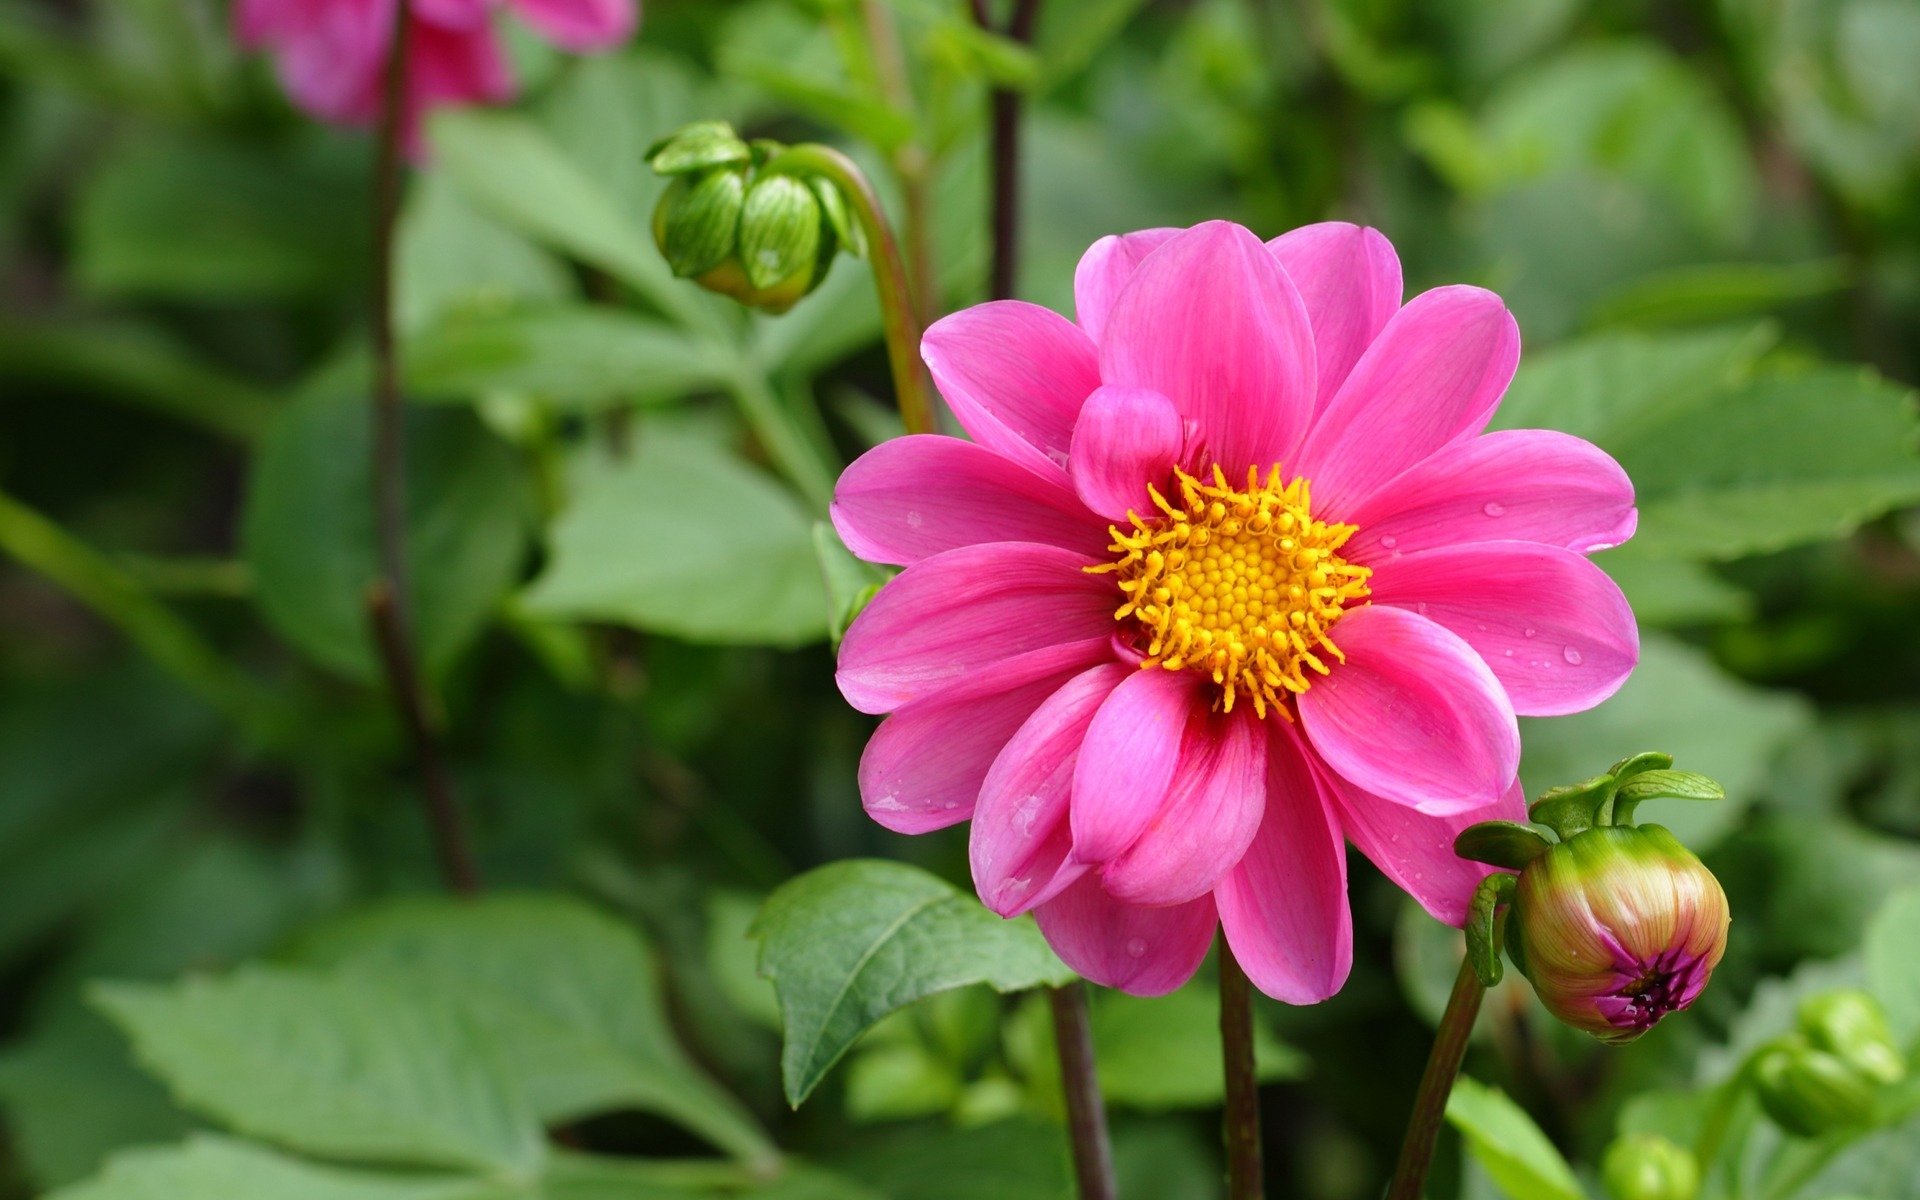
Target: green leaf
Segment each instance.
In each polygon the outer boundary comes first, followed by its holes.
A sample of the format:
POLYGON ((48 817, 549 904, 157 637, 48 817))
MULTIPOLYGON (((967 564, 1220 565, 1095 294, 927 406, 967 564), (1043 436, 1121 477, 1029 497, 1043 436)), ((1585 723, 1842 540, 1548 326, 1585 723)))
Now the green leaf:
POLYGON ((1463 1134, 1474 1157, 1512 1200, 1586 1200, 1567 1162, 1528 1115, 1505 1094, 1466 1077, 1456 1079, 1446 1107, 1446 1118, 1463 1134))
MULTIPOLYGON (((1213 1107, 1225 1096, 1217 987, 1198 980, 1164 997, 1143 998, 1098 989, 1092 998, 1090 1018, 1102 1090, 1111 1104, 1147 1111, 1169 1111, 1213 1107)), ((1263 1021, 1255 1021, 1256 1074, 1262 1083, 1304 1078, 1310 1065, 1305 1054, 1280 1040, 1263 1021)))
POLYGON ((649 426, 625 459, 583 462, 570 503, 552 528, 550 562, 525 595, 527 610, 544 616, 613 621, 700 642, 797 645, 823 638, 827 628, 826 604, 808 516, 790 494, 707 439, 649 426))
MULTIPOLYGON (((315 660, 359 682, 378 678, 378 662, 368 626, 366 592, 376 573, 368 407, 365 402, 329 391, 308 395, 283 414, 263 443, 246 501, 242 532, 242 552, 254 574, 260 606, 270 625, 315 660)), ((518 460, 469 413, 412 409, 407 416, 408 551, 415 637, 425 669, 434 676, 444 671, 485 625, 518 574, 526 554, 532 489, 518 460)))
MULTIPOLYGON (((447 313, 476 310, 491 311, 512 304, 558 304, 575 298, 579 291, 565 264, 518 233, 474 208, 444 173, 423 171, 413 179, 397 232, 395 309, 402 328, 410 332, 447 313)), ((419 347, 410 337, 404 346, 403 365, 410 367, 419 347)))
POLYGON ((832 640, 837 645, 854 618, 888 577, 881 569, 854 557, 846 548, 831 525, 824 521, 816 521, 813 528, 814 546, 826 592, 832 640))
POLYGON ((132 1150, 115 1157, 95 1179, 54 1193, 48 1200, 534 1200, 534 1192, 467 1179, 387 1174, 307 1163, 265 1148, 220 1137, 199 1136, 177 1146, 132 1150))
POLYGON ((1893 893, 1882 905, 1867 927, 1864 948, 1867 976, 1872 989, 1887 1010, 1889 1021, 1898 1036, 1910 1045, 1920 1034, 1920 955, 1914 951, 1920 946, 1920 887, 1909 887, 1893 893))
POLYGON ((1616 326, 1698 325, 1766 314, 1797 302, 1828 295, 1848 286, 1847 263, 1841 258, 1794 263, 1732 263, 1674 268, 1647 275, 1606 295, 1590 310, 1589 323, 1601 327, 1616 326))
POLYGON ((778 1155, 748 1111, 695 1066, 672 1034, 653 954, 631 927, 584 903, 559 896, 504 895, 473 902, 439 898, 400 901, 338 920, 312 934, 301 946, 302 959, 435 996, 461 1009, 486 1036, 545 1123, 558 1124, 613 1110, 636 1108, 670 1118, 741 1157, 767 1161, 778 1155))
POLYGON ((981 906, 977 900, 918 867, 877 860, 849 860, 819 868, 788 882, 769 897, 751 931, 761 942, 760 971, 775 983, 786 1028, 781 1070, 788 1102, 798 1105, 860 1034, 886 1014, 923 997, 969 984, 985 983, 1004 993, 1073 980, 1029 920, 1004 921, 981 906))
POLYGON ((1614 797, 1613 819, 1617 823, 1625 823, 1632 817, 1638 804, 1651 800, 1719 801, 1725 799, 1725 792, 1717 781, 1694 772, 1665 769, 1654 769, 1642 772, 1620 785, 1614 797))
POLYGON ((833 1165, 890 1197, 915 1200, 1057 1200, 1073 1193, 1067 1143, 1057 1125, 1009 1119, 979 1128, 958 1129, 938 1124, 911 1127, 895 1132, 875 1132, 859 1139, 833 1165))
POLYGON ((484 1036, 457 1006, 438 996, 364 977, 328 977, 310 971, 254 966, 221 978, 193 977, 172 985, 107 984, 94 988, 94 1001, 128 1033, 140 1061, 169 1084, 179 1102, 239 1132, 323 1156, 530 1175, 540 1167, 546 1145, 536 1116, 500 1069, 484 1036))
POLYGON ((673 400, 724 386, 733 369, 726 356, 670 324, 611 307, 575 305, 503 311, 457 311, 425 329, 409 343, 404 361, 409 388, 424 399, 439 396, 478 399, 501 393, 527 393, 559 408, 591 410, 629 403, 673 400))
POLYGON ((1501 820, 1482 822, 1469 827, 1455 838, 1454 849, 1458 856, 1489 864, 1518 870, 1549 848, 1550 844, 1546 837, 1528 826, 1517 822, 1501 820))

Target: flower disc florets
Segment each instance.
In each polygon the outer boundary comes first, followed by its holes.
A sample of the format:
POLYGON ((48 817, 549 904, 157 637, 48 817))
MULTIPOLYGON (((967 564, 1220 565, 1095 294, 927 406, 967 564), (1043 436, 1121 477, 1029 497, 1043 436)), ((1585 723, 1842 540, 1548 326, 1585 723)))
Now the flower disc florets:
POLYGON ((1356 528, 1314 520, 1309 509, 1309 484, 1302 478, 1285 484, 1276 465, 1262 482, 1257 468, 1248 468, 1245 489, 1234 488, 1217 464, 1210 483, 1175 470, 1177 505, 1150 486, 1157 511, 1146 516, 1130 512, 1131 530, 1111 529, 1118 561, 1089 568, 1090 573, 1116 573, 1125 600, 1114 616, 1137 627, 1144 667, 1206 672, 1220 689, 1219 709, 1231 713, 1238 697, 1250 697, 1259 717, 1310 687, 1309 672, 1328 674, 1324 655, 1345 659, 1328 634, 1347 606, 1365 601, 1370 569, 1345 561, 1337 552, 1356 528))

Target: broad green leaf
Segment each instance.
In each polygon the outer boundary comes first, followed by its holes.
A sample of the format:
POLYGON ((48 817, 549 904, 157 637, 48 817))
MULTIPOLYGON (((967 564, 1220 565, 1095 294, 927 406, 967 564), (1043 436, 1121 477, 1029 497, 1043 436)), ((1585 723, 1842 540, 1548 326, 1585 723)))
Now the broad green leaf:
POLYGON ((1606 295, 1591 310, 1588 321, 1596 326, 1698 325, 1766 314, 1789 304, 1834 293, 1846 287, 1848 278, 1845 260, 1823 259, 1796 263, 1732 263, 1674 268, 1641 278, 1606 295))
POLYGON ((437 395, 479 399, 498 393, 527 393, 561 408, 589 410, 635 402, 657 402, 724 387, 735 369, 726 353, 663 322, 612 307, 581 305, 499 311, 455 311, 425 329, 409 343, 404 361, 410 389, 425 398, 437 395))
POLYGON ((254 1144, 202 1135, 176 1146, 132 1150, 115 1157, 96 1178, 54 1193, 48 1200, 535 1200, 533 1191, 459 1178, 389 1174, 309 1163, 254 1144))
MULTIPOLYGON (((395 310, 402 328, 412 332, 447 312, 490 311, 514 304, 537 303, 557 304, 575 298, 578 289, 564 264, 526 238, 474 208, 441 172, 423 172, 414 178, 398 228, 395 310)), ((403 360, 411 360, 420 350, 411 338, 404 346, 403 360)))
POLYGON ((597 459, 584 463, 573 484, 571 501, 552 528, 549 562, 524 596, 527 610, 544 616, 611 621, 700 642, 795 645, 817 640, 827 633, 826 602, 807 515, 789 493, 712 442, 665 428, 643 428, 631 453, 616 461, 597 459))
MULTIPOLYGON (((378 663, 368 624, 366 592, 376 573, 370 451, 370 415, 366 401, 327 389, 305 397, 280 416, 261 449, 247 496, 242 532, 242 552, 254 573, 261 610, 277 631, 317 661, 358 681, 377 679, 378 663)), ((424 666, 433 676, 443 672, 482 629, 520 571, 525 555, 532 494, 525 472, 511 451, 467 412, 415 410, 407 414, 408 553, 415 638, 424 666)))
MULTIPOLYGON (((1218 989, 1198 980, 1164 997, 1143 998, 1102 990, 1094 994, 1090 1017, 1102 1089, 1111 1103, 1148 1112, 1213 1107, 1224 1097, 1218 989)), ((1279 1040, 1264 1022, 1255 1021, 1256 1070, 1261 1083, 1304 1078, 1309 1064, 1304 1054, 1279 1040)))
POLYGON ((1502 1092, 1466 1077, 1456 1079, 1446 1107, 1446 1118, 1463 1134, 1475 1158, 1512 1200, 1586 1200, 1567 1162, 1528 1115, 1502 1092))
POLYGON ((95 988, 95 1002, 129 1034, 139 1060, 169 1084, 178 1101, 242 1133, 323 1156, 530 1175, 540 1167, 546 1146, 538 1120, 502 1069, 484 1035, 460 1009, 444 997, 366 977, 329 977, 312 971, 254 966, 221 978, 193 977, 172 985, 106 984, 95 988))
POLYGON ((1864 947, 1867 976, 1873 991, 1886 1008, 1890 1022, 1898 1035, 1909 1042, 1920 1036, 1920 932, 1920 886, 1898 890, 1887 899, 1868 926, 1864 947))
POLYGON ((1722 578, 1710 564, 1663 557, 1645 551, 1636 540, 1602 554, 1596 560, 1625 592, 1640 627, 1671 627, 1739 621, 1752 615, 1756 606, 1754 595, 1722 578))
POLYGON ((918 867, 877 860, 848 860, 819 868, 787 883, 769 897, 751 931, 761 942, 760 971, 776 985, 785 1025, 782 1072, 787 1099, 797 1106, 862 1032, 888 1013, 925 996, 974 983, 986 983, 1005 993, 1074 979, 1029 920, 1003 921, 968 895, 918 867))
POLYGON ((673 1036, 653 955, 631 927, 584 903, 560 896, 506 895, 470 902, 442 899, 400 901, 341 919, 312 934, 302 946, 302 958, 437 997, 462 1010, 494 1045, 540 1117, 552 1125, 618 1109, 636 1108, 668 1117, 741 1157, 766 1160, 777 1154, 748 1111, 695 1066, 673 1036))
POLYGON ((1726 788, 1728 799, 1714 804, 1663 804, 1644 809, 1639 818, 1669 827, 1684 842, 1700 852, 1734 824, 1769 780, 1773 759, 1790 737, 1808 727, 1811 715, 1804 702, 1788 694, 1754 687, 1726 676, 1697 650, 1663 637, 1649 636, 1643 640, 1641 662, 1619 693, 1590 711, 1565 717, 1523 720, 1523 780, 1530 795, 1596 774, 1626 751, 1656 749, 1673 754, 1677 766, 1712 777, 1726 788))
POLYGON ((916 1126, 889 1133, 870 1132, 831 1164, 886 1196, 902 1200, 1052 1200, 1073 1194, 1067 1142, 1058 1126, 1022 1120, 1008 1120, 977 1128, 960 1129, 938 1124, 916 1126))

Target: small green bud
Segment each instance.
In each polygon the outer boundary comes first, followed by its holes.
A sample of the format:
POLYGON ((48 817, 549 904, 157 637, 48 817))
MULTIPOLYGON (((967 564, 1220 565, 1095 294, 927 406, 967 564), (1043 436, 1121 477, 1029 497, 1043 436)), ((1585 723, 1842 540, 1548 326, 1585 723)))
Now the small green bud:
POLYGON ((1907 1065, 1887 1023, 1883 1009, 1869 993, 1850 989, 1819 994, 1804 1001, 1798 1012, 1799 1028, 1813 1046, 1837 1057, 1874 1082, 1885 1086, 1900 1083, 1907 1075, 1907 1065))
POLYGON ((805 182, 793 176, 773 175, 760 177, 748 191, 739 230, 738 255, 752 287, 768 290, 797 277, 810 278, 816 263, 825 220, 818 200, 805 182))
POLYGON ((733 259, 746 191, 744 176, 731 170, 718 170, 706 173, 680 176, 670 185, 656 209, 654 219, 655 239, 675 276, 698 278, 733 259))
POLYGON ((1650 1134, 1631 1134, 1615 1140, 1604 1153, 1601 1169, 1603 1185, 1612 1200, 1695 1200, 1700 1191, 1701 1175, 1698 1164, 1691 1152, 1661 1136, 1650 1134))
POLYGON ((1755 1091, 1765 1112, 1781 1127, 1794 1134, 1808 1138, 1870 1124, 1876 1102, 1876 1084, 1839 1057, 1814 1047, 1804 1038, 1793 1035, 1763 1049, 1755 1059, 1752 1067, 1755 1091))

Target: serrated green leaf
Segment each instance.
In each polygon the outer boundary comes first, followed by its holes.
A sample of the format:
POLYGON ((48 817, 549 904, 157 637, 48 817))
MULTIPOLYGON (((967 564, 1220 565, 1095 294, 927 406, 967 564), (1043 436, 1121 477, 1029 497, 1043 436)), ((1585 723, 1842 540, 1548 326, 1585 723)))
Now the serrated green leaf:
POLYGON ((179 1102, 245 1134, 322 1156, 531 1176, 541 1167, 546 1145, 537 1117, 496 1059, 484 1035, 460 1009, 437 996, 363 977, 331 977, 307 970, 253 966, 220 978, 192 977, 172 985, 97 985, 92 998, 131 1038, 138 1059, 169 1085, 179 1102))
POLYGON ((1004 921, 966 894, 920 868, 877 860, 849 860, 819 868, 788 882, 769 897, 750 932, 761 941, 760 971, 776 985, 785 1027, 782 1072, 787 1099, 797 1107, 859 1035, 886 1014, 924 996, 981 982, 1005 993, 1074 979, 1028 919, 1004 921))
POLYGON ((466 1013, 496 1048, 537 1114, 551 1125, 619 1109, 634 1108, 668 1117, 741 1157, 767 1161, 778 1155, 748 1111, 695 1066, 672 1034, 652 953, 631 927, 581 902, 559 896, 499 895, 472 902, 438 898, 400 901, 344 918, 312 934, 301 946, 302 959, 443 998, 466 1013))
POLYGON ((1461 1076, 1455 1082, 1446 1107, 1447 1120, 1462 1132, 1474 1157, 1512 1200, 1586 1200, 1567 1162, 1528 1115, 1501 1091, 1461 1076))
POLYGON ((544 616, 616 621, 698 642, 796 645, 826 636, 827 608, 808 517, 791 495, 712 442, 663 429, 644 429, 633 452, 620 461, 586 463, 573 483, 571 502, 553 526, 550 562, 524 597, 527 610, 544 616))
POLYGON ((309 1163, 260 1146, 219 1137, 200 1136, 176 1146, 131 1150, 113 1158, 97 1177, 54 1193, 48 1200, 534 1200, 534 1191, 469 1179, 395 1175, 309 1163))

